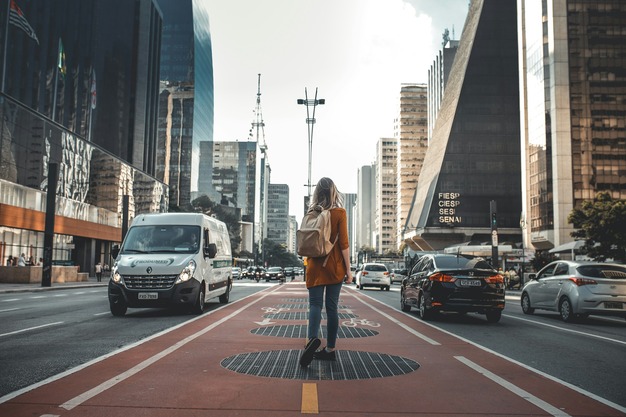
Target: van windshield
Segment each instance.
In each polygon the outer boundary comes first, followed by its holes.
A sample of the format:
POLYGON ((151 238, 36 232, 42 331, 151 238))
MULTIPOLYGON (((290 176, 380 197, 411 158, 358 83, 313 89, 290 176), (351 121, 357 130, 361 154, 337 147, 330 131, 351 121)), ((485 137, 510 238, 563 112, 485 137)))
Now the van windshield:
POLYGON ((130 228, 126 237, 125 237, 121 253, 127 254, 136 253, 197 253, 200 246, 200 226, 174 225, 148 225, 146 226, 136 226, 130 228))

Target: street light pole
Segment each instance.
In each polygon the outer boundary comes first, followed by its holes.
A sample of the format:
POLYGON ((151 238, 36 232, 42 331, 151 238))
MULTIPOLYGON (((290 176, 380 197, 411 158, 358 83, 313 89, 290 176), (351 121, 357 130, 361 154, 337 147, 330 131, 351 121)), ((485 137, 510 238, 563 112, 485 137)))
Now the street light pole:
POLYGON ((314 99, 308 99, 308 93, 305 87, 305 99, 298 99, 296 103, 305 105, 307 110, 307 116, 306 121, 308 128, 308 181, 306 185, 309 199, 311 198, 311 190, 312 186, 311 179, 312 157, 312 145, 314 124, 316 123, 315 115, 316 105, 325 105, 325 99, 317 99, 317 93, 318 89, 316 87, 314 99), (309 110, 312 106, 312 112, 309 110))

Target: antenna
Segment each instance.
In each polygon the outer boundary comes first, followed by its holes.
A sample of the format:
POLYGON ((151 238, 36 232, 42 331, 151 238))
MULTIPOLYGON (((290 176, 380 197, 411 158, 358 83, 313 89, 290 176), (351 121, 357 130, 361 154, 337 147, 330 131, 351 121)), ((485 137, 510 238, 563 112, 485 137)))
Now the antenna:
POLYGON ((250 136, 252 136, 252 130, 255 129, 256 131, 256 141, 263 155, 266 153, 267 147, 265 140, 264 126, 265 126, 263 119, 261 105, 261 92, 260 85, 261 79, 261 75, 259 72, 258 77, 258 87, 256 105, 255 111, 256 119, 252 123, 252 128, 250 132, 250 136))

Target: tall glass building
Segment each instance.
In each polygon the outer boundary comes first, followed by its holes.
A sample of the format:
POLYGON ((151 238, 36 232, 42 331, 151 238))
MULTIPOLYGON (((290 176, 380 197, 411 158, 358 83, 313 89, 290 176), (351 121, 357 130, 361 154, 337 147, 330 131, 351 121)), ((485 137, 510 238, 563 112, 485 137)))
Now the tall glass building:
POLYGON ((490 200, 497 202, 497 227, 501 242, 519 243, 521 239, 519 224, 521 209, 521 177, 516 15, 516 0, 474 0, 471 5, 447 84, 429 148, 425 156, 412 209, 406 224, 405 242, 412 248, 421 250, 442 249, 455 244, 470 242, 476 243, 491 242, 490 200))
POLYGON ((0 100, 0 256, 3 262, 8 256, 23 253, 36 260, 44 256, 43 245, 48 192, 56 193, 52 262, 78 265, 81 271, 92 271, 96 262, 110 263, 109 251, 112 243, 121 241, 124 221, 139 213, 163 211, 167 208, 168 188, 149 174, 154 171, 161 15, 153 0, 126 1, 70 0, 13 0, 1 0, 0 7, 2 66, 0 100), (50 168, 59 173, 56 188, 52 189, 49 180, 50 168))
POLYGON ((584 201, 593 199, 598 191, 608 191, 614 199, 626 199, 626 36, 626 2, 619 0, 536 0, 518 0, 520 51, 519 69, 522 95, 520 103, 523 161, 525 241, 538 250, 550 249, 572 241, 573 226, 566 221, 573 208, 579 208, 584 201))
MULTIPOLYGON (((214 113, 214 94, 212 52, 208 7, 202 0, 157 0, 163 14, 163 33, 161 47, 160 76, 163 88, 183 90, 192 94, 187 99, 186 112, 181 117, 185 119, 185 134, 190 140, 190 151, 179 155, 175 147, 171 148, 172 153, 166 157, 171 160, 165 161, 166 156, 161 153, 157 163, 161 167, 168 166, 176 172, 171 177, 160 168, 159 178, 169 184, 169 178, 184 178, 186 172, 188 180, 172 184, 178 188, 181 184, 187 189, 180 189, 177 195, 184 197, 178 201, 178 205, 189 204, 192 193, 208 194, 209 190, 199 188, 200 171, 204 170, 205 160, 200 158, 200 142, 213 141, 214 113)), ((168 141, 170 137, 178 135, 178 130, 168 129, 166 118, 177 117, 161 109, 159 129, 160 142, 168 141)))

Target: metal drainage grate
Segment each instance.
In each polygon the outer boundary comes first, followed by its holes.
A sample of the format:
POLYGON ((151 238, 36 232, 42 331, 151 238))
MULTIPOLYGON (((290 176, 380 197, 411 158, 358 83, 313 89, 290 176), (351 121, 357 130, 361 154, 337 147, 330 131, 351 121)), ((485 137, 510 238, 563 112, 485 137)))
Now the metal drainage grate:
POLYGON ((416 362, 410 359, 398 356, 374 352, 352 351, 337 351, 337 361, 325 361, 315 360, 306 368, 299 366, 299 360, 302 350, 278 350, 274 351, 253 352, 235 355, 222 360, 221 366, 229 370, 243 374, 272 378, 314 380, 350 380, 369 379, 403 375, 417 370, 420 365, 416 362))
MULTIPOLYGON (((257 335, 278 337, 297 338, 306 339, 307 335, 307 325, 277 325, 275 326, 269 326, 260 328, 252 329, 250 333, 257 335)), ((373 330, 361 328, 343 326, 339 326, 337 334, 338 338, 354 338, 369 337, 378 335, 378 332, 373 330)), ((320 338, 327 338, 327 326, 323 325, 321 328, 321 334, 320 338)))
MULTIPOLYGON (((282 299, 287 302, 300 303, 308 303, 309 299, 307 298, 285 298, 287 299, 282 299)), ((343 299, 341 297, 338 301, 339 303, 343 302, 343 299)))
MULTIPOLYGON (((275 307, 278 308, 284 308, 294 310, 308 310, 309 306, 307 303, 301 303, 299 304, 279 304, 275 307)), ((339 304, 338 309, 346 309, 350 308, 350 306, 344 305, 340 305, 339 304)))
MULTIPOLYGON (((275 313, 267 314, 263 315, 263 318, 275 319, 284 320, 308 320, 308 312, 283 312, 281 313, 275 313)), ((359 317, 355 314, 343 313, 338 313, 338 319, 347 319, 359 317)), ((322 318, 326 319, 327 316, 325 312, 322 313, 322 318)))

